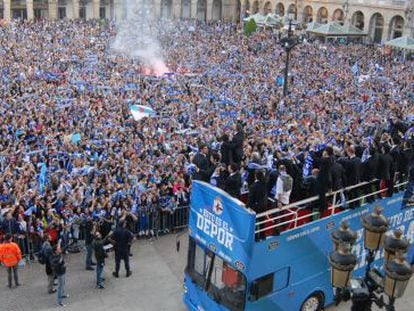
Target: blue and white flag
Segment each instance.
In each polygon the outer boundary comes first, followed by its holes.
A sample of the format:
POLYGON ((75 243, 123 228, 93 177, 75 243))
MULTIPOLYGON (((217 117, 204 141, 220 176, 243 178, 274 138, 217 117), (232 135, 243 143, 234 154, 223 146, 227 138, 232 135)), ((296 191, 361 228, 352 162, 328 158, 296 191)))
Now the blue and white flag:
POLYGON ((356 76, 358 76, 359 72, 359 69, 358 62, 355 62, 355 63, 351 68, 352 73, 356 76))
POLYGON ((361 160, 363 163, 367 161, 371 156, 370 151, 370 146, 371 146, 373 141, 371 136, 369 136, 367 140, 367 146, 364 150, 362 155, 361 160))
POLYGON ((37 211, 36 206, 33 205, 29 207, 24 213, 25 216, 31 216, 33 212, 36 212, 37 211))
POLYGON ((311 154, 309 153, 308 153, 304 161, 303 172, 302 171, 303 177, 308 177, 311 173, 313 166, 313 158, 311 154))
POLYGON ((412 138, 414 138, 414 127, 409 128, 405 133, 404 136, 404 140, 408 140, 412 138))
POLYGON ((39 183, 39 193, 42 194, 44 193, 45 183, 46 185, 47 172, 47 168, 45 163, 43 161, 41 164, 41 168, 38 181, 39 183))
POLYGON ((131 113, 134 119, 134 120, 138 121, 146 117, 153 115, 157 114, 156 113, 153 109, 147 106, 137 105, 131 105, 130 108, 131 113))
POLYGON ((188 165, 186 169, 188 174, 189 175, 193 175, 196 171, 197 170, 197 166, 196 165, 191 163, 191 164, 188 165))

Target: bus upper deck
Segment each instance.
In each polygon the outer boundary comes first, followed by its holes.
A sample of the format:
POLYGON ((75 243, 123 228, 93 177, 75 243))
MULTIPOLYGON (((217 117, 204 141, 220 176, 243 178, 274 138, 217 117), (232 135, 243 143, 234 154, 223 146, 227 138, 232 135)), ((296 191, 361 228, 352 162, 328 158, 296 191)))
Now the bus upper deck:
MULTIPOLYGON (((352 229, 358 232, 358 239, 354 249, 359 261, 355 274, 361 276, 365 262, 365 252, 363 245, 361 217, 371 212, 376 205, 384 206, 384 214, 390 221, 390 228, 400 228, 409 240, 414 239, 414 209, 410 207, 401 211, 402 192, 400 191, 391 197, 384 197, 372 203, 362 201, 373 196, 381 196, 383 189, 343 202, 337 200, 341 193, 336 191, 328 195, 331 205, 320 215, 320 211, 309 208, 317 199, 316 197, 297 202, 281 209, 272 209, 257 215, 241 202, 231 197, 223 191, 205 183, 196 181, 193 185, 192 202, 190 214, 190 243, 186 276, 187 293, 184 300, 191 310, 314 310, 302 308, 313 301, 322 306, 333 302, 333 290, 330 283, 330 272, 327 257, 332 248, 330 233, 343 221, 347 221, 352 229), (343 208, 348 204, 358 200, 362 202, 361 206, 354 209, 343 208), (255 238, 261 231, 266 232, 266 238, 259 240, 255 238)), ((379 252, 374 263, 381 271, 383 253, 379 252)), ((404 184, 398 184, 394 188, 402 191, 404 184)), ((364 183, 347 190, 365 187, 364 183)))
MULTIPOLYGON (((327 202, 328 208, 324 210, 319 209, 317 205, 319 198, 318 196, 310 197, 300 201, 294 202, 281 208, 271 208, 266 211, 256 215, 256 228, 255 232, 257 240, 259 235, 268 237, 273 235, 277 235, 284 231, 300 227, 319 219, 328 217, 341 212, 349 208, 353 204, 353 209, 361 207, 373 202, 377 199, 377 203, 381 203, 381 199, 388 198, 388 192, 386 188, 366 193, 366 189, 378 181, 374 180, 370 182, 363 182, 336 191, 328 192, 325 198, 327 202), (347 199, 345 195, 351 191, 360 193, 360 195, 351 199, 347 199)), ((406 181, 393 186, 393 193, 398 193, 403 190, 407 183, 406 181)), ((273 206, 274 200, 269 197, 269 206, 273 206)))

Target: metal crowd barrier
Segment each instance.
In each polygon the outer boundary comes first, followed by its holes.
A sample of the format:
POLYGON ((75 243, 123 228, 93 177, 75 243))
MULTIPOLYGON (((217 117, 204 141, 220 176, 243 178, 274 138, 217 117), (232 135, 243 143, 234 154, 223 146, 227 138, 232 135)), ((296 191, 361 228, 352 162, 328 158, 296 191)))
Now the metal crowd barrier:
MULTIPOLYGON (((142 217, 139 216, 135 227, 133 233, 137 235, 137 238, 148 237, 158 239, 159 235, 163 234, 174 233, 186 228, 188 226, 189 218, 189 205, 184 206, 180 206, 172 211, 166 211, 158 210, 142 217)), ((13 235, 13 239, 20 247, 23 257, 22 265, 29 264, 33 261, 37 261, 37 256, 43 242, 41 236, 37 233, 27 231, 23 234, 17 234, 13 235)), ((79 238, 76 242, 79 247, 83 249, 85 234, 85 229, 81 225, 79 233, 79 238)), ((67 243, 69 244, 74 243, 69 237, 67 243)), ((0 232, 0 243, 2 239, 2 236, 0 232)))

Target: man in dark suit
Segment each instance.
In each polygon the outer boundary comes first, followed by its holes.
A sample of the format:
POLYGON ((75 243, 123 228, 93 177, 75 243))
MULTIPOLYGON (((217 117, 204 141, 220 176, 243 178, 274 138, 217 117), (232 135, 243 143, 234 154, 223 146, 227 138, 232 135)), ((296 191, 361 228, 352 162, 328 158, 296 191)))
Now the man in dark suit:
MULTIPOLYGON (((249 188, 248 202, 247 206, 252 209, 258 214, 264 212, 267 206, 267 186, 265 180, 265 175, 262 169, 255 171, 255 180, 253 184, 249 188)), ((255 237, 260 240, 265 238, 265 233, 266 232, 262 231, 255 237)), ((259 229, 264 229, 264 224, 259 225, 259 229)))
POLYGON ((265 211, 267 204, 267 191, 265 179, 265 175, 262 169, 255 171, 255 180, 253 184, 249 187, 248 206, 249 208, 253 209, 256 213, 260 213, 265 211))
POLYGON ((409 172, 409 165, 414 158, 414 151, 412 146, 410 142, 405 140, 402 144, 401 148, 399 165, 398 170, 402 176, 401 175, 400 181, 404 181, 408 180, 409 172))
POLYGON ((227 134, 223 134, 221 139, 222 141, 220 149, 221 157, 221 162, 227 164, 225 165, 229 165, 233 161, 233 157, 231 148, 231 144, 229 140, 229 136, 227 134))
MULTIPOLYGON (((345 187, 347 187, 358 184, 361 181, 362 163, 360 158, 356 156, 355 152, 355 148, 352 144, 346 148, 347 158, 342 158, 338 161, 345 167, 345 174, 347 178, 345 187)), ((358 189, 352 189, 348 191, 348 200, 352 200, 358 197, 358 189)), ((354 208, 359 206, 360 202, 358 201, 354 201, 349 204, 349 208, 354 208)))
MULTIPOLYGON (((374 192, 378 190, 374 181, 377 175, 378 161, 378 154, 374 146, 370 146, 367 150, 368 154, 368 158, 362 162, 362 181, 369 182, 369 184, 364 187, 364 194, 367 195, 374 192)), ((375 201, 375 196, 371 196, 366 198, 367 202, 371 203, 375 201)))
POLYGON ((332 187, 332 173, 333 155, 333 151, 332 147, 327 147, 322 153, 322 157, 318 158, 314 152, 315 151, 310 151, 316 165, 320 169, 316 179, 316 191, 319 197, 318 202, 318 206, 321 214, 327 209, 328 205, 326 199, 326 194, 332 187))
POLYGON ((377 175, 377 178, 384 184, 387 189, 386 194, 388 196, 392 196, 393 190, 393 184, 392 182, 394 174, 393 167, 393 159, 389 152, 390 151, 390 147, 388 145, 384 144, 381 147, 381 152, 379 156, 377 175))
POLYGON ((225 188, 224 190, 232 196, 238 199, 240 198, 241 180, 241 176, 239 172, 237 164, 233 163, 232 163, 228 166, 228 170, 230 174, 225 181, 225 188))
POLYGON ((243 149, 244 137, 243 128, 242 126, 239 122, 236 126, 236 133, 233 137, 231 141, 230 145, 232 152, 233 162, 240 165, 241 162, 243 157, 243 149))
POLYGON ((133 238, 133 234, 128 230, 126 228, 126 223, 123 219, 119 223, 118 228, 109 235, 108 240, 114 245, 115 255, 115 270, 112 275, 117 278, 119 277, 120 261, 123 260, 125 265, 126 275, 128 278, 132 274, 129 263, 129 246, 133 238))
POLYGON ((334 161, 332 165, 331 173, 332 175, 332 190, 335 191, 342 189, 343 189, 346 182, 345 170, 343 166, 339 162, 335 161, 334 161))
POLYGON ((210 177, 213 172, 215 168, 210 166, 212 165, 211 164, 208 158, 209 150, 207 144, 201 144, 199 148, 199 152, 195 155, 192 161, 195 166, 196 164, 196 171, 194 174, 193 179, 195 180, 199 180, 207 182, 209 182, 210 177))

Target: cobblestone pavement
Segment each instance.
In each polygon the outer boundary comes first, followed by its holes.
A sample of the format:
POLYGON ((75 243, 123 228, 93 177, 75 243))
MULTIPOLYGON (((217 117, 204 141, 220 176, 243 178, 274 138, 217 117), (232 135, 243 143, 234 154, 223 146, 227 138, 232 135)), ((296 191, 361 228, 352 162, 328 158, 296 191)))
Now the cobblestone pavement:
MULTIPOLYGON (((113 254, 111 253, 105 268, 105 290, 94 289, 95 271, 84 271, 84 254, 71 254, 66 257, 68 267, 67 272, 67 293, 71 296, 66 300, 67 306, 63 310, 89 311, 185 311, 182 301, 182 292, 183 270, 185 265, 187 242, 185 235, 180 237, 181 242, 180 252, 176 252, 176 235, 170 234, 152 242, 143 240, 135 241, 132 250, 134 255, 131 260, 132 277, 126 278, 122 265, 119 279, 112 278, 112 273, 114 265, 113 254)), ((5 269, 0 266, 0 311, 19 311, 58 310, 55 304, 55 295, 48 295, 46 291, 46 276, 44 272, 44 267, 35 262, 19 269, 22 286, 18 288, 8 289, 5 269)), ((414 311, 414 282, 411 281, 405 296, 396 302, 396 311, 414 311)), ((350 303, 346 303, 336 307, 329 307, 328 311, 350 311, 350 303)), ((380 310, 374 306, 373 310, 380 310)))
MULTIPOLYGON (((131 266, 133 273, 130 278, 125 278, 125 271, 121 265, 120 279, 115 279, 112 275, 114 265, 113 252, 109 256, 105 270, 105 290, 95 289, 95 272, 84 270, 84 254, 70 254, 65 258, 68 266, 66 284, 67 292, 70 296, 66 301, 67 306, 63 310, 96 311, 116 311, 120 310, 127 311, 154 311, 173 310, 182 311, 186 310, 182 302, 182 289, 183 271, 185 263, 185 252, 176 253, 175 235, 170 235, 153 242, 140 240, 135 242, 132 249, 131 266)), ((5 269, 0 266, 0 311, 18 311, 57 310, 55 303, 56 296, 47 294, 45 268, 37 263, 33 263, 19 269, 21 287, 9 289, 7 285, 7 279, 5 269)))

